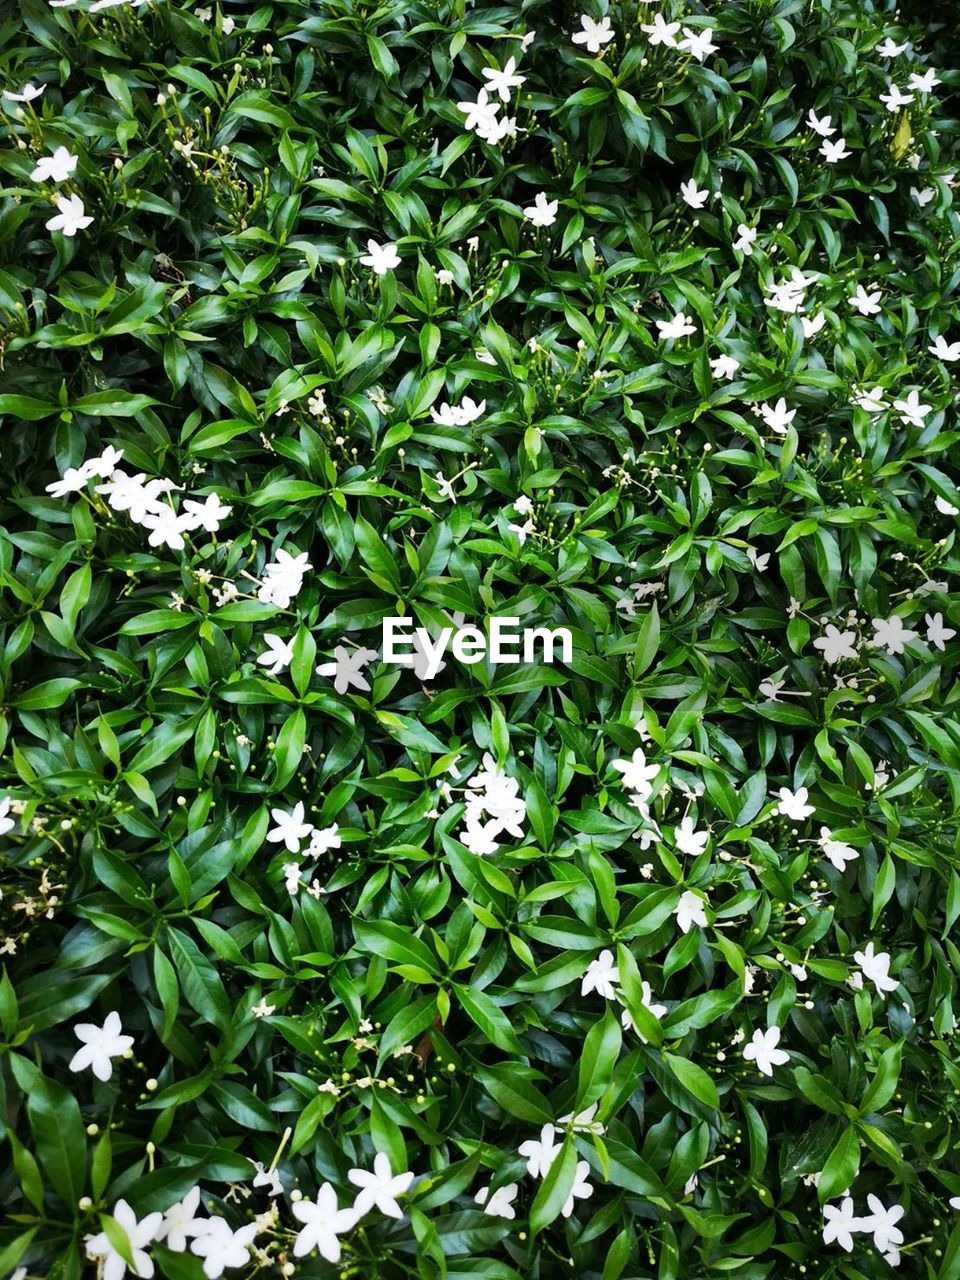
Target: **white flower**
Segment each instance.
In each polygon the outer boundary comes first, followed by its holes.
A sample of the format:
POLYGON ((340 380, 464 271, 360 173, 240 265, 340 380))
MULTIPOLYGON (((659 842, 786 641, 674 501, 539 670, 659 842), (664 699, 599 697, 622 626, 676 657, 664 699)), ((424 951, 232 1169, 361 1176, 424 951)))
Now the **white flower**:
POLYGON ((362 647, 351 651, 342 646, 337 646, 334 651, 334 661, 317 665, 316 671, 319 675, 334 678, 334 689, 339 694, 344 694, 351 686, 365 692, 369 691, 371 687, 361 670, 379 656, 375 651, 362 647))
POLYGON ((920 402, 919 393, 915 389, 910 391, 906 398, 894 402, 894 407, 900 411, 902 422, 919 427, 923 426, 925 418, 932 409, 931 405, 920 402))
POLYGON ((474 1197, 474 1202, 482 1207, 485 1214, 511 1220, 516 1218, 516 1212, 512 1205, 519 1192, 519 1185, 515 1183, 509 1183, 492 1192, 489 1185, 478 1190, 474 1197))
POLYGON ((303 1199, 292 1204, 293 1215, 301 1222, 305 1224, 298 1233, 293 1249, 294 1257, 303 1257, 315 1248, 323 1259, 332 1263, 340 1262, 341 1253, 339 1235, 351 1229, 357 1222, 359 1215, 355 1208, 338 1208, 336 1189, 329 1183, 325 1182, 319 1188, 315 1201, 303 1199))
POLYGON ((540 1138, 527 1140, 518 1147, 518 1154, 527 1159, 527 1171, 531 1176, 542 1178, 546 1176, 553 1162, 562 1148, 554 1140, 556 1129, 552 1124, 546 1124, 541 1129, 540 1138))
POLYGON ((573 43, 586 45, 588 52, 597 54, 602 48, 616 37, 611 27, 609 17, 604 16, 598 23, 586 15, 581 15, 580 19, 582 30, 572 36, 573 43))
POLYGON ((53 231, 61 231, 65 237, 74 237, 78 230, 82 230, 92 223, 93 218, 86 215, 83 203, 80 197, 74 194, 68 197, 58 196, 55 203, 59 212, 45 223, 46 229, 53 231))
POLYGON ((942 653, 945 649, 945 644, 957 634, 956 630, 946 627, 941 612, 933 615, 925 614, 924 619, 927 628, 926 641, 942 653))
POLYGON ((914 186, 910 186, 910 194, 921 209, 936 199, 937 191, 933 188, 927 188, 919 189, 914 186))
POLYGON ((498 94, 502 102, 506 103, 510 100, 512 88, 522 86, 525 81, 526 77, 521 74, 515 74, 517 64, 515 58, 510 57, 502 70, 494 68, 483 68, 482 75, 487 82, 486 88, 490 94, 498 94))
POLYGON ((848 1252, 853 1250, 853 1233, 863 1231, 862 1220, 855 1216, 853 1200, 847 1195, 843 1200, 839 1209, 831 1205, 824 1205, 823 1212, 825 1223, 823 1230, 823 1240, 826 1245, 835 1242, 848 1252))
POLYGON ((760 413, 766 425, 778 434, 786 434, 788 427, 796 415, 797 410, 788 409, 784 398, 780 397, 775 404, 765 403, 760 405, 760 413))
POLYGON ((773 1077, 773 1066, 784 1065, 789 1061, 789 1054, 784 1050, 777 1048, 781 1035, 780 1029, 774 1025, 765 1031, 755 1030, 751 1041, 742 1050, 744 1059, 755 1062, 761 1074, 773 1077))
POLYGON ((879 303, 881 296, 881 290, 874 290, 868 293, 862 284, 858 284, 855 294, 848 299, 850 305, 857 310, 861 315, 866 316, 878 314, 881 310, 879 303))
POLYGON ((292 660, 293 654, 293 640, 284 642, 279 636, 272 633, 265 633, 263 638, 268 650, 258 656, 256 661, 267 669, 267 674, 276 675, 287 668, 292 660))
POLYGON ((523 211, 525 217, 537 227, 544 227, 551 226, 556 220, 556 216, 559 205, 558 200, 549 201, 545 193, 541 191, 535 196, 533 205, 525 207, 523 211))
POLYGON ((758 553, 753 547, 746 547, 746 555, 756 572, 761 573, 765 572, 768 567, 770 559, 770 553, 758 553))
POLYGON ((874 647, 883 647, 889 655, 903 654, 906 644, 917 638, 918 633, 904 627, 902 618, 897 615, 893 615, 888 619, 873 618, 872 622, 874 629, 874 636, 871 642, 874 647))
POLYGON ((799 787, 795 793, 784 787, 779 789, 778 811, 785 816, 795 821, 801 821, 815 812, 814 806, 807 804, 808 789, 804 787, 799 787))
POLYGON ((112 446, 107 446, 100 455, 89 460, 83 464, 83 469, 93 476, 104 478, 111 476, 116 471, 117 467, 123 456, 123 450, 117 449, 112 446))
POLYGON ((468 131, 475 131, 482 137, 496 127, 496 116, 500 109, 500 102, 491 102, 486 89, 480 89, 476 102, 464 101, 457 103, 457 108, 466 115, 464 126, 468 131))
POLYGON ((182 550, 185 546, 184 534, 192 527, 191 517, 180 515, 170 507, 164 504, 158 504, 154 509, 144 512, 140 524, 149 530, 148 543, 154 547, 165 546, 172 550, 182 550))
POLYGON ((890 957, 888 953, 880 952, 874 953, 874 946, 873 942, 868 942, 864 950, 855 952, 853 957, 859 965, 864 977, 873 983, 878 993, 882 995, 895 990, 900 985, 898 980, 889 976, 890 957))
POLYGON ((277 1198, 283 1194, 283 1188, 281 1180, 276 1170, 266 1167, 262 1162, 250 1160, 256 1172, 252 1182, 253 1188, 267 1187, 270 1197, 277 1198))
POLYGON ((229 36, 234 31, 236 24, 235 19, 228 15, 222 17, 221 23, 222 31, 225 36, 229 36))
POLYGON ((880 94, 879 99, 884 105, 887 111, 892 113, 913 102, 915 97, 911 94, 905 94, 895 84, 891 83, 887 94, 880 94))
POLYGON ((707 28, 697 31, 687 27, 682 27, 683 36, 677 43, 678 48, 688 53, 702 63, 708 55, 717 51, 719 47, 712 43, 714 28, 707 28))
POLYGON ((938 495, 934 500, 935 509, 942 514, 949 516, 955 516, 960 514, 960 508, 956 507, 938 495))
POLYGON ((824 156, 825 160, 828 164, 833 164, 850 156, 852 152, 846 147, 845 137, 841 137, 835 141, 824 139, 819 149, 820 154, 824 156))
POLYGON ((676 34, 680 29, 680 22, 669 23, 665 21, 663 14, 658 12, 654 16, 652 24, 641 24, 641 29, 649 36, 649 44, 653 47, 660 45, 673 48, 677 46, 676 34))
POLYGON ((860 408, 873 415, 878 415, 886 410, 888 406, 883 397, 883 388, 879 385, 869 389, 861 388, 855 392, 853 399, 855 404, 860 408))
POLYGON ((78 156, 71 154, 66 147, 58 146, 52 156, 40 158, 30 176, 33 181, 44 182, 60 183, 68 180, 75 170, 78 162, 78 156))
POLYGON ((534 510, 534 506, 530 497, 522 493, 513 503, 514 509, 519 515, 531 515, 534 510))
POLYGON ((711 194, 708 189, 699 190, 694 179, 681 183, 680 190, 683 201, 693 209, 703 209, 711 194))
POLYGON ((575 1207, 575 1200, 588 1198, 593 1194, 594 1188, 588 1181, 590 1167, 588 1161, 582 1160, 576 1164, 574 1182, 561 1210, 562 1217, 570 1217, 575 1207))
POLYGON ((258 599, 265 603, 271 603, 282 609, 288 608, 291 602, 300 592, 306 572, 312 568, 306 551, 294 557, 284 550, 280 548, 276 554, 276 560, 265 565, 261 582, 258 592, 258 599))
POLYGON ((657 320, 656 324, 659 331, 661 340, 675 339, 692 334, 696 331, 691 316, 677 312, 670 321, 657 320))
POLYGON ((617 997, 616 984, 619 983, 619 973, 611 950, 605 949, 588 967, 581 984, 581 996, 595 991, 609 1001, 617 997))
POLYGON ((301 882, 301 868, 299 864, 292 862, 284 863, 282 869, 285 880, 285 887, 288 893, 292 896, 298 892, 301 882))
POLYGON ((746 256, 751 256, 753 252, 753 245, 757 237, 757 229, 750 227, 743 223, 739 223, 737 228, 738 238, 733 243, 732 248, 736 251, 742 252, 746 256))
POLYGON ((712 373, 715 378, 724 378, 729 379, 733 378, 741 366, 739 361, 727 354, 723 354, 709 361, 712 373))
POLYGON ((361 264, 371 267, 377 276, 382 276, 400 265, 400 258, 396 245, 392 242, 388 242, 382 245, 370 238, 367 242, 367 254, 360 256, 361 264))
POLYGON ((660 771, 660 766, 655 764, 647 764, 645 752, 642 747, 638 747, 634 751, 630 760, 620 759, 613 761, 613 768, 622 774, 623 785, 631 791, 648 798, 652 793, 652 781, 660 771))
MULTIPOLYGON (((156 1239, 163 1217, 162 1212, 154 1212, 138 1221, 134 1212, 127 1202, 121 1198, 115 1205, 111 1216, 122 1229, 126 1237, 133 1262, 132 1274, 138 1277, 148 1278, 154 1276, 154 1265, 144 1248, 156 1239)), ((121 1280, 127 1273, 128 1264, 109 1239, 105 1231, 85 1238, 87 1256, 102 1261, 102 1280, 121 1280)))
POLYGON ((289 853, 299 853, 301 840, 310 836, 314 829, 312 824, 304 821, 305 811, 303 802, 298 802, 290 813, 278 808, 271 809, 271 815, 276 825, 266 834, 266 841, 273 843, 282 843, 289 853))
POLYGON ((16 822, 8 816, 11 804, 11 800, 9 796, 4 796, 0 803, 0 836, 7 834, 10 830, 15 829, 16 822))
POLYGON ((45 487, 47 492, 56 498, 64 498, 68 493, 78 492, 85 489, 91 475, 87 464, 83 464, 80 468, 68 467, 61 479, 53 482, 45 487))
POLYGON ((68 1068, 74 1072, 79 1072, 89 1067, 100 1081, 108 1081, 112 1075, 112 1058, 125 1056, 134 1044, 134 1037, 122 1034, 122 1023, 118 1012, 112 1010, 107 1016, 102 1027, 85 1023, 76 1025, 73 1030, 83 1046, 73 1055, 68 1068))
POLYGON ((42 85, 38 88, 31 83, 26 83, 19 92, 15 92, 8 90, 3 90, 3 97, 11 101, 25 103, 31 102, 42 95, 47 85, 42 85))
POLYGON ((197 1216, 197 1211, 200 1206, 200 1189, 197 1185, 179 1201, 168 1208, 164 1214, 162 1223, 155 1238, 164 1243, 168 1249, 178 1252, 184 1252, 188 1246, 188 1239, 203 1234, 208 1228, 208 1219, 197 1216))
POLYGON ((943 361, 952 362, 960 360, 960 342, 948 343, 942 335, 937 335, 932 345, 928 348, 929 352, 943 361))
POLYGON ((895 58, 902 54, 910 47, 908 42, 901 44, 896 43, 889 37, 877 45, 875 51, 878 56, 885 58, 895 58))
POLYGON ((524 545, 527 538, 534 529, 534 522, 532 518, 528 518, 523 524, 512 523, 508 523, 507 527, 509 531, 515 534, 521 547, 524 545))
POLYGON ((674 834, 674 842, 681 853, 693 856, 698 856, 704 852, 709 839, 709 832, 695 830, 692 818, 687 814, 675 829, 674 834))
POLYGON ((805 339, 809 339, 822 330, 826 322, 826 316, 822 311, 813 317, 801 316, 801 323, 805 339))
POLYGON ((219 529, 221 523, 232 511, 232 507, 222 504, 219 497, 216 493, 208 494, 203 502, 189 498, 185 498, 182 505, 185 513, 191 522, 190 528, 203 528, 206 532, 216 533, 219 529))
POLYGON ((484 414, 486 407, 485 399, 478 405, 469 397, 464 397, 460 405, 455 407, 446 402, 441 403, 438 409, 430 408, 430 414, 435 423, 448 426, 459 425, 468 425, 484 414))
POLYGON ((876 1195, 868 1194, 867 1201, 871 1214, 861 1220, 861 1230, 873 1233, 873 1244, 880 1253, 886 1253, 889 1249, 903 1243, 904 1237, 902 1232, 895 1224, 903 1217, 905 1210, 900 1204, 895 1204, 887 1208, 876 1195))
POLYGON ((397 1196, 407 1191, 415 1176, 412 1170, 393 1175, 389 1157, 382 1151, 375 1156, 373 1172, 352 1168, 348 1173, 349 1180, 361 1189, 356 1197, 353 1208, 360 1218, 375 1206, 386 1216, 397 1219, 402 1218, 403 1214, 396 1200, 397 1196))
POLYGON ((572 1112, 558 1118, 558 1124, 567 1125, 575 1132, 583 1132, 601 1136, 605 1133, 605 1126, 595 1119, 599 1104, 595 1102, 587 1108, 577 1113, 572 1112))
POLYGON ((859 856, 858 851, 846 843, 833 838, 829 827, 821 826, 819 836, 819 842, 824 855, 838 871, 843 872, 847 862, 857 860, 859 856))
POLYGON ((330 826, 322 829, 314 828, 307 851, 308 856, 317 858, 330 851, 341 847, 342 840, 339 834, 339 824, 335 823, 330 826))
POLYGON ((692 890, 686 890, 682 894, 674 910, 678 926, 683 934, 688 933, 694 924, 705 928, 708 923, 705 912, 705 904, 703 898, 692 890))
POLYGON ((257 1223, 251 1223, 234 1231, 222 1217, 210 1218, 207 1231, 192 1242, 191 1253, 204 1259, 203 1270, 208 1280, 215 1280, 222 1275, 225 1269, 245 1266, 249 1260, 251 1245, 258 1231, 257 1223))
POLYGON ((907 87, 917 92, 924 93, 930 93, 941 81, 933 68, 929 68, 923 73, 914 72, 909 75, 907 87))
POLYGON ((830 666, 846 658, 857 658, 856 633, 849 631, 840 632, 836 626, 828 623, 824 635, 813 642, 814 647, 822 651, 824 659, 830 666))
POLYGON ((829 114, 822 117, 818 117, 815 110, 811 109, 808 114, 806 123, 811 130, 822 138, 830 138, 836 132, 836 128, 832 122, 832 118, 829 114))

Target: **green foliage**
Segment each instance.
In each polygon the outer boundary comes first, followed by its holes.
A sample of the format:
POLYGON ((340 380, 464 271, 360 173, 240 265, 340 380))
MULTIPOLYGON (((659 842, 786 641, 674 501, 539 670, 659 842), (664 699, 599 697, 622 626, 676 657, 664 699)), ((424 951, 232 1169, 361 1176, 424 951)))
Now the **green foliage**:
POLYGON ((0 867, 0 1274, 80 1278, 91 1236, 133 1271, 141 1247, 169 1280, 200 1280, 202 1258, 136 1229, 201 1186, 204 1210, 240 1229, 270 1208, 269 1172, 284 1188, 243 1274, 509 1280, 890 1275, 889 1252, 864 1228, 849 1252, 821 1235, 839 1196, 903 1205, 900 1274, 942 1280, 960 1275, 957 1023, 960 761, 955 530, 960 484, 951 342, 960 338, 955 71, 925 59, 952 34, 899 24, 892 0, 665 0, 664 18, 716 42, 706 57, 652 42, 653 4, 603 5, 613 38, 590 53, 571 5, 273 0, 206 11, 171 0, 107 7, 22 0, 0 16, 0 90, 44 85, 42 97, 0 105, 0 426, 4 466, 0 496, 0 867), (402 615, 430 631, 505 615, 572 632, 568 663, 447 665, 435 676, 380 660, 382 620, 402 615), (294 1254, 298 1204, 331 1183, 344 1207, 379 1152, 414 1176, 395 1219, 375 1209, 341 1235, 342 1259, 294 1254), (468 796, 512 778, 523 816, 486 854, 471 846, 468 796), (511 57, 524 80, 499 108, 516 130, 494 143, 465 128, 466 105, 511 57), (102 1075, 72 1064, 82 1028, 115 1011, 134 1046, 102 1075), (113 469, 174 485, 147 523, 109 491, 113 469), (163 534, 161 505, 207 504, 209 520, 163 534), (943 80, 890 111, 880 96, 931 68, 943 80), (830 115, 850 154, 829 162, 808 120, 830 115), (72 235, 45 225, 74 194, 92 221, 72 235), (540 1176, 519 1151, 549 1126, 556 1155, 540 1176), (78 160, 63 182, 30 176, 61 146, 78 160), (513 1218, 482 1210, 483 1197, 513 1188, 513 1218), (277 565, 299 556, 305 572, 287 594, 277 565), (539 192, 557 207, 544 227, 529 215, 539 192), (98 477, 71 470, 120 449, 98 477))

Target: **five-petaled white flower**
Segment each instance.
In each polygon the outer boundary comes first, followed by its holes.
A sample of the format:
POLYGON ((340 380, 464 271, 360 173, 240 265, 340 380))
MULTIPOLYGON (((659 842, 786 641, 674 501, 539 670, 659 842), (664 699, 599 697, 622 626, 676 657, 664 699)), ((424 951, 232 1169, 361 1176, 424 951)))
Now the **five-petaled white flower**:
POLYGON ((498 94, 502 102, 506 103, 510 100, 512 88, 522 86, 526 78, 521 74, 515 74, 517 64, 515 58, 510 57, 502 69, 494 68, 483 68, 482 75, 487 82, 486 88, 489 94, 498 94))
POLYGON ((709 189, 698 190, 695 179, 691 179, 680 184, 680 191, 683 201, 693 209, 702 209, 710 197, 709 189))
POLYGON ((905 1210, 900 1204, 893 1204, 888 1209, 876 1195, 868 1193, 867 1200, 868 1206, 871 1211, 870 1215, 861 1219, 861 1231, 872 1232, 874 1246, 882 1254, 904 1242, 904 1234, 895 1224, 903 1217, 905 1210))
POLYGON ((586 15, 580 15, 581 30, 572 36, 573 43, 585 45, 587 51, 594 54, 599 53, 602 47, 610 42, 616 37, 612 29, 609 17, 605 16, 598 22, 586 15))
POLYGON ((539 1139, 529 1139, 520 1145, 517 1152, 527 1160, 527 1171, 532 1177, 545 1178, 562 1147, 555 1142, 556 1128, 551 1124, 545 1124, 541 1130, 539 1139))
POLYGON ((931 614, 924 614, 924 620, 927 629, 926 636, 926 641, 942 653, 945 649, 945 644, 957 634, 956 630, 950 628, 945 625, 942 613, 931 614))
POLYGON ((100 1081, 108 1081, 112 1075, 112 1058, 125 1056, 133 1047, 134 1037, 122 1033, 122 1024, 118 1011, 111 1011, 107 1016, 102 1027, 87 1023, 77 1024, 73 1030, 82 1044, 69 1062, 69 1070, 79 1072, 89 1067, 100 1081))
POLYGON ((960 359, 960 342, 948 343, 943 336, 938 334, 933 343, 928 349, 930 353, 943 361, 954 362, 960 359))
POLYGON ((75 170, 78 162, 78 156, 74 155, 65 147, 59 145, 51 156, 40 158, 30 176, 33 181, 42 182, 51 182, 57 184, 68 180, 75 170))
POLYGON ((685 313, 677 312, 670 321, 657 320, 656 325, 662 340, 674 339, 693 334, 696 330, 691 317, 685 313))
POLYGON ((708 923, 705 911, 705 901, 698 893, 687 889, 682 894, 674 910, 678 926, 683 934, 688 933, 694 924, 700 927, 706 927, 708 923))
POLYGON ((641 29, 647 34, 650 45, 654 47, 660 45, 673 48, 677 46, 676 34, 680 29, 680 21, 667 23, 662 13, 658 12, 654 15, 652 24, 641 24, 641 29))
POLYGON ((309 836, 314 829, 313 824, 305 821, 305 806, 301 800, 294 806, 293 810, 288 813, 278 808, 271 809, 271 815, 276 825, 267 832, 266 840, 271 843, 282 843, 289 853, 299 853, 301 841, 309 836))
POLYGON ((836 128, 833 124, 831 115, 826 115, 822 117, 818 117, 815 109, 810 109, 806 122, 809 128, 818 135, 823 138, 830 138, 836 132, 836 128))
POLYGON ((740 362, 732 356, 727 354, 723 354, 709 361, 712 373, 715 378, 732 379, 741 366, 740 362))
POLYGON ((772 1076, 774 1066, 785 1065, 789 1060, 789 1053, 777 1047, 782 1033, 778 1027, 774 1026, 764 1031, 756 1029, 751 1040, 743 1049, 743 1058, 749 1061, 755 1061, 757 1068, 763 1075, 772 1076))
POLYGON ((516 1211, 513 1207, 513 1203, 519 1192, 519 1185, 515 1183, 509 1183, 492 1192, 489 1185, 478 1190, 474 1197, 474 1202, 482 1207, 485 1214, 511 1220, 516 1219, 516 1211))
POLYGON ((226 1269, 245 1266, 250 1259, 250 1247, 259 1229, 256 1221, 235 1230, 222 1217, 214 1217, 209 1220, 208 1229, 191 1243, 191 1253, 203 1259, 203 1271, 208 1280, 217 1280, 226 1269))
POLYGON ((834 838, 829 827, 821 826, 818 839, 824 855, 838 871, 843 872, 847 862, 859 859, 859 852, 848 844, 834 838))
POLYGON ((645 797, 649 797, 652 792, 652 781, 660 771, 660 766, 655 764, 648 764, 645 753, 642 747, 638 747, 634 751, 630 759, 620 759, 613 761, 613 768, 622 774, 622 780, 625 787, 645 797))
POLYGON ((856 1216, 852 1197, 846 1195, 839 1208, 831 1205, 824 1205, 823 1212, 825 1222, 823 1230, 823 1240, 825 1244, 836 1243, 847 1252, 854 1250, 853 1234, 862 1231, 862 1220, 856 1216))
POLYGON ((926 417, 932 409, 931 405, 921 402, 918 391, 914 389, 907 394, 906 398, 894 401, 894 406, 900 413, 902 422, 918 427, 922 427, 926 417))
POLYGON ((464 128, 470 131, 475 131, 481 136, 485 136, 497 127, 496 116, 500 109, 500 103, 491 101, 487 89, 480 89, 476 101, 465 100, 457 103, 457 108, 465 114, 464 128))
POLYGON ((376 275, 381 276, 400 265, 400 257, 396 245, 392 242, 388 242, 382 245, 370 238, 367 242, 367 254, 360 256, 360 262, 364 265, 371 267, 376 275))
POLYGON ((198 1216, 200 1205, 200 1186, 195 1186, 179 1201, 175 1203, 166 1210, 156 1238, 172 1251, 183 1252, 188 1248, 188 1239, 197 1237, 208 1230, 209 1219, 198 1216))
POLYGON ((910 46, 908 42, 897 43, 887 36, 884 41, 877 45, 875 51, 878 56, 885 58, 896 58, 908 50, 910 46))
POLYGON ((682 38, 678 40, 677 47, 681 50, 696 58, 700 63, 704 62, 707 56, 717 51, 719 47, 711 41, 715 30, 708 27, 698 31, 688 27, 682 27, 682 38))
POLYGON ((835 164, 853 154, 846 146, 846 141, 843 136, 835 140, 824 139, 819 149, 820 153, 828 164, 835 164))
POLYGON ((874 636, 871 643, 875 647, 884 648, 889 655, 898 655, 904 652, 906 644, 917 638, 918 633, 904 627, 903 620, 900 616, 894 614, 888 619, 875 618, 872 620, 874 629, 874 636))
POLYGON ((855 952, 854 956, 865 978, 873 983, 878 993, 882 995, 896 990, 899 985, 899 981, 889 975, 890 955, 885 952, 874 952, 874 943, 868 942, 864 950, 855 952))
POLYGON ((868 292, 862 284, 858 284, 856 291, 848 300, 850 305, 858 311, 861 315, 866 316, 878 314, 882 310, 879 304, 881 296, 881 290, 873 290, 868 292))
POLYGON ((907 88, 922 93, 930 93, 941 81, 933 68, 928 68, 924 73, 912 72, 908 78, 907 88))
POLYGON ((267 646, 267 650, 256 658, 257 663, 264 666, 268 675, 277 675, 289 666, 293 656, 293 640, 285 641, 273 633, 265 633, 263 639, 267 646))
POLYGON ((692 817, 686 815, 675 829, 674 834, 674 842, 681 853, 696 857, 703 853, 709 840, 709 831, 696 831, 692 817))
POLYGON ((751 256, 753 252, 753 245, 757 237, 757 229, 750 227, 743 223, 739 223, 737 229, 738 235, 736 240, 732 243, 732 248, 736 251, 742 252, 746 256, 751 256))
POLYGON ((792 792, 789 788, 783 787, 779 789, 778 812, 795 821, 801 821, 815 812, 814 806, 807 804, 808 790, 805 786, 798 788, 796 792, 792 792))
POLYGON ((614 1000, 617 995, 616 986, 619 982, 619 972, 611 950, 605 949, 589 965, 583 977, 581 985, 581 996, 596 992, 608 1000, 614 1000))
POLYGON ((352 687, 367 693, 371 687, 366 677, 362 672, 367 665, 379 656, 376 651, 361 647, 351 651, 339 644, 334 651, 334 661, 319 664, 316 668, 316 673, 322 676, 333 677, 335 692, 342 694, 352 687))
POLYGON ((355 1208, 339 1208, 335 1188, 325 1181, 319 1188, 315 1201, 303 1199, 293 1204, 292 1209, 294 1216, 305 1225, 298 1232, 293 1249, 294 1256, 301 1258, 316 1248, 322 1258, 331 1263, 339 1262, 341 1255, 341 1246, 339 1236, 353 1227, 360 1216, 355 1208))
POLYGON ((914 102, 914 95, 902 92, 896 84, 891 83, 886 94, 879 94, 879 99, 884 105, 887 111, 892 113, 914 102))
POLYGON ((786 434, 788 427, 795 417, 797 410, 788 409, 784 398, 780 397, 775 404, 764 403, 759 406, 760 412, 766 425, 778 434, 786 434))
MULTIPOLYGON (((125 1200, 121 1199, 115 1205, 111 1215, 125 1234, 133 1265, 131 1269, 133 1275, 147 1279, 154 1275, 154 1263, 145 1251, 145 1247, 156 1239, 164 1216, 158 1211, 149 1214, 138 1221, 133 1210, 125 1200)), ((128 1264, 105 1231, 85 1237, 85 1246, 88 1257, 100 1261, 102 1268, 102 1280, 121 1280, 127 1274, 128 1264)))
POLYGON ((351 1169, 348 1173, 349 1180, 361 1189, 355 1199, 353 1208, 359 1218, 375 1207, 386 1216, 397 1219, 404 1215, 395 1197, 407 1191, 415 1176, 411 1170, 394 1175, 389 1156, 379 1151, 375 1157, 373 1170, 351 1169))
POLYGON ((523 212, 525 217, 536 227, 550 227, 555 222, 559 204, 558 200, 549 200, 545 192, 540 191, 535 197, 533 204, 524 208, 523 212))
POLYGON ((45 223, 46 229, 53 231, 61 231, 63 235, 69 238, 75 236, 77 232, 89 226, 93 221, 92 216, 86 215, 82 199, 77 194, 73 194, 68 197, 60 196, 56 197, 56 206, 59 212, 45 223))
POLYGON ((827 624, 824 635, 813 641, 814 648, 821 650, 825 661, 831 665, 848 658, 857 658, 856 637, 855 632, 847 631, 842 632, 832 624, 827 624))

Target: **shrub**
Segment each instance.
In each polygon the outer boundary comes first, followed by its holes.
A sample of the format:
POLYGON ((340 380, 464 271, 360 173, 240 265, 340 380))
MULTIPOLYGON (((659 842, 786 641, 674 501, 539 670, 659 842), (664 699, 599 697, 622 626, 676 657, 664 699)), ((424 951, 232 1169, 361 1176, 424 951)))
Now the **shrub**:
POLYGON ((958 788, 955 366, 960 357, 952 72, 930 60, 923 26, 872 0, 752 0, 603 6, 267 0, 259 6, 27 0, 0 27, 4 193, 0 207, 2 783, 0 1050, 0 1275, 53 1277, 253 1274, 513 1280, 906 1275, 950 1280, 960 1268, 957 1060, 958 788), (573 651, 555 664, 445 661, 431 677, 422 647, 399 666, 380 653, 383 620, 400 615, 428 632, 505 617, 570 632, 573 651))

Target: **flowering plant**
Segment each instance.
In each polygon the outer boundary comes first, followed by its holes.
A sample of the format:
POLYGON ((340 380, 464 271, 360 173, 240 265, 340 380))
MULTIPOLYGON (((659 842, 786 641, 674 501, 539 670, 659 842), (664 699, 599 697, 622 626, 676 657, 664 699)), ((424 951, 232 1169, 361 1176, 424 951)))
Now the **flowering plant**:
POLYGON ((23 17, 0 24, 0 585, 0 1277, 319 1277, 639 1280, 797 1275, 957 1277, 960 1262, 955 923, 960 915, 956 370, 959 363, 956 42, 929 7, 881 0, 601 0, 591 5, 266 0, 256 6, 164 0, 22 0, 23 17), (503 617, 570 635, 555 663, 446 660, 422 639, 503 617), (403 618, 412 648, 384 662, 384 620, 403 618))

